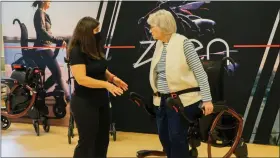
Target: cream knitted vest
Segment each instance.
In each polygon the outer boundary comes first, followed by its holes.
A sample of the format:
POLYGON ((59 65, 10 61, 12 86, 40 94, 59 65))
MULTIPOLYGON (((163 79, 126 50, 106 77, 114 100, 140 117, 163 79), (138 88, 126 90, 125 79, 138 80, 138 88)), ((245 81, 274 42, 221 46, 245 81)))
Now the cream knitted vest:
MULTIPOLYGON (((176 33, 174 33, 171 37, 167 47, 166 62, 166 77, 169 88, 171 92, 175 92, 186 89, 199 86, 193 72, 188 65, 184 53, 184 48, 183 44, 186 37, 176 33)), ((150 84, 154 92, 157 92, 156 76, 156 66, 160 59, 163 48, 163 43, 158 40, 156 46, 154 54, 151 62, 150 71, 150 84)), ((186 93, 179 96, 184 106, 190 105, 202 99, 200 92, 192 92, 190 93, 186 93)), ((153 98, 153 102, 155 106, 160 106, 160 97, 154 96, 153 98)))

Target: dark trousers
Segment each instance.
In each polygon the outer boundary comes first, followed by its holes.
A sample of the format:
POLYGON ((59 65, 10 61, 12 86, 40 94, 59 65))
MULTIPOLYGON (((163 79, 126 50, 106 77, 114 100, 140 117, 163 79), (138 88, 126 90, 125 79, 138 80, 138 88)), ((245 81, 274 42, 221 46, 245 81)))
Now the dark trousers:
POLYGON ((66 84, 66 81, 63 80, 61 70, 58 61, 54 57, 55 54, 54 53, 51 49, 46 49, 48 50, 41 50, 40 53, 43 59, 43 61, 44 63, 51 72, 52 73, 50 77, 45 81, 44 86, 44 87, 46 90, 50 88, 55 83, 57 83, 58 87, 57 86, 58 90, 63 90, 65 94, 67 102, 68 100, 69 102, 69 95, 66 84))
POLYGON ((78 131, 79 137, 78 143, 75 149, 74 154, 74 158, 106 158, 109 142, 110 118, 109 114, 110 110, 109 103, 102 105, 96 105, 94 100, 85 99, 74 95, 71 99, 70 103, 72 112, 75 120, 78 131))
MULTIPOLYGON (((158 107, 156 107, 156 119, 159 137, 160 140, 165 152, 166 152, 167 156, 167 158, 188 158, 190 157, 189 150, 189 144, 187 140, 187 132, 189 127, 189 123, 178 113, 173 109, 170 108, 166 106, 165 98, 161 98, 161 105, 158 107)), ((201 112, 199 108, 200 102, 187 106, 184 110, 186 115, 191 119, 195 119, 201 112)))
POLYGON ((26 61, 30 63, 28 64, 34 66, 38 66, 40 69, 45 71, 46 67, 47 68, 50 70, 51 74, 46 80, 44 84, 44 88, 47 90, 52 87, 56 82, 57 84, 57 90, 63 90, 65 94, 66 100, 68 101, 70 100, 69 93, 67 89, 66 81, 63 80, 61 70, 58 62, 56 58, 54 58, 54 52, 50 49, 45 49, 47 50, 43 50, 31 51, 25 54, 26 61))

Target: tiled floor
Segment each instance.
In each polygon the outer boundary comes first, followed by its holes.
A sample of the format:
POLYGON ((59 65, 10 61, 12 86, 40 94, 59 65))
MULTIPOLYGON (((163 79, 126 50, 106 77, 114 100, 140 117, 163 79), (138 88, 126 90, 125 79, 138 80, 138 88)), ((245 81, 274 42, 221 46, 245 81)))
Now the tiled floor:
MULTIPOLYGON (((2 138, 1 139, 1 157, 70 157, 73 155, 73 151, 77 142, 77 135, 72 139, 73 143, 68 145, 67 136, 67 132, 68 128, 62 127, 56 127, 52 126, 49 133, 44 132, 41 125, 40 131, 41 135, 40 136, 36 136, 33 126, 30 124, 24 124, 12 123, 11 127, 5 131, 1 131, 2 138)), ((157 135, 142 134, 138 133, 117 132, 117 141, 114 142, 111 137, 111 140, 108 153, 108 157, 136 157, 136 151, 143 149, 148 149, 161 150, 161 148, 157 135)), ((249 153, 249 157, 279 157, 279 147, 273 146, 267 146, 250 144, 248 145, 249 153)), ((220 157, 224 155, 228 150, 228 148, 214 148, 212 152, 212 157, 220 157)), ((207 157, 207 146, 203 143, 199 149, 199 157, 207 157)))

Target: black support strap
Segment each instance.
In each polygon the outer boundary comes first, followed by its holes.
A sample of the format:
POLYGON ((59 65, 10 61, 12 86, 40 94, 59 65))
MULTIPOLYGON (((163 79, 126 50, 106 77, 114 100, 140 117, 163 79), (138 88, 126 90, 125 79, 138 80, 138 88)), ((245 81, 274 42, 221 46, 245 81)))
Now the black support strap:
POLYGON ((163 94, 158 92, 154 93, 154 96, 163 97, 167 97, 165 98, 172 96, 170 97, 175 98, 180 95, 186 93, 195 92, 200 91, 200 88, 199 87, 196 87, 192 88, 186 89, 179 91, 166 94, 163 94))

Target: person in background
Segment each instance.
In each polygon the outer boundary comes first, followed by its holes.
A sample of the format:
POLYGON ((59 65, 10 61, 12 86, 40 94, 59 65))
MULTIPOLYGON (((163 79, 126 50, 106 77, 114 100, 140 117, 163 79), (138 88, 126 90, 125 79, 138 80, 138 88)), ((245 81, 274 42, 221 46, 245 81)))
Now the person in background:
POLYGON ((204 114, 207 115, 213 112, 213 107, 212 100, 207 75, 204 69, 192 42, 188 40, 188 38, 183 35, 176 33, 177 28, 175 19, 170 12, 162 9, 155 12, 150 15, 147 22, 150 26, 150 31, 154 39, 157 40, 156 46, 150 68, 150 83, 154 93, 153 99, 153 103, 155 106, 156 119, 160 141, 168 158, 190 158, 189 149, 189 145, 186 139, 187 138, 188 124, 182 122, 180 114, 173 109, 167 107, 166 102, 167 97, 170 97, 171 93, 176 93, 183 90, 198 87, 200 91, 185 93, 178 95, 184 106, 184 111, 189 118, 193 119, 200 116, 202 112, 200 106, 204 107, 204 114))
POLYGON ((34 47, 37 47, 36 50, 32 56, 33 60, 37 64, 39 68, 44 69, 44 65, 48 66, 47 67, 51 72, 51 76, 46 80, 44 84, 44 88, 47 90, 51 87, 52 87, 54 83, 58 83, 54 90, 63 90, 65 95, 66 102, 70 101, 69 91, 68 93, 66 83, 67 82, 63 81, 61 70, 58 62, 56 58, 54 58, 55 55, 51 47, 53 43, 62 43, 62 47, 66 47, 66 43, 62 38, 58 38, 52 35, 51 27, 52 25, 50 16, 45 12, 50 8, 50 0, 37 0, 33 2, 32 6, 37 8, 36 12, 35 12, 33 20, 36 33, 36 39, 34 43, 34 47))
POLYGON ((75 90, 71 99, 70 105, 77 127, 79 135, 79 140, 74 152, 74 158, 106 158, 109 141, 109 131, 110 124, 108 91, 114 96, 118 96, 122 95, 124 91, 128 90, 128 85, 109 71, 107 67, 107 62, 104 55, 101 42, 99 21, 91 17, 83 17, 78 23, 75 29, 67 49, 71 70, 75 80, 74 85, 75 90))

